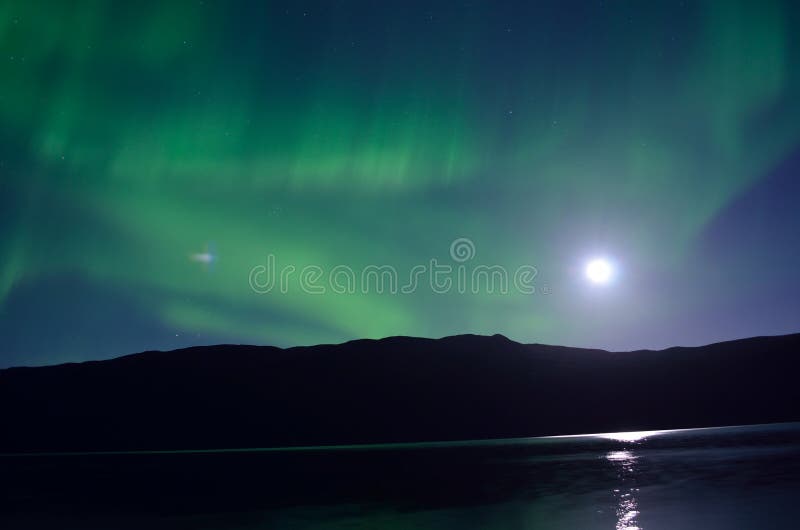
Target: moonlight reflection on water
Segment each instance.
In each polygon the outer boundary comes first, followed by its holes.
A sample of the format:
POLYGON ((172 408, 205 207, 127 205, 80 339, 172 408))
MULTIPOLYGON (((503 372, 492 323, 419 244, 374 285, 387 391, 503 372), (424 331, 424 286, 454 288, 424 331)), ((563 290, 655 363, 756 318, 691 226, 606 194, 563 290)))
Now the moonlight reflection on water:
POLYGON ((637 456, 629 450, 622 450, 618 451, 612 451, 606 454, 606 459, 615 466, 620 482, 618 487, 613 490, 618 503, 616 511, 617 517, 616 530, 642 530, 636 521, 639 514, 639 508, 636 496, 638 489, 635 478, 636 474, 636 464, 637 456))
POLYGON ((226 530, 260 530, 264 528, 291 528, 297 530, 340 530, 392 528, 439 529, 544 528, 551 530, 696 530, 776 530, 797 527, 797 493, 800 489, 800 423, 652 432, 598 434, 552 438, 286 449, 277 448, 206 452, 190 451, 116 454, 0 455, 0 529, 50 529, 56 526, 94 530, 147 527, 153 530, 198 527, 226 530))

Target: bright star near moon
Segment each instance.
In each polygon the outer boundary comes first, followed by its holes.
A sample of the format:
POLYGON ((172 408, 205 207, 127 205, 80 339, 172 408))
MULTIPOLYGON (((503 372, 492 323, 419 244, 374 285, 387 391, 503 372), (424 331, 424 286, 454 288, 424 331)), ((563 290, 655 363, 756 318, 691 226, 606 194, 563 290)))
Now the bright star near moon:
POLYGON ((614 271, 612 264, 606 259, 601 258, 597 258, 588 262, 585 269, 586 276, 593 284, 608 284, 612 279, 614 271))

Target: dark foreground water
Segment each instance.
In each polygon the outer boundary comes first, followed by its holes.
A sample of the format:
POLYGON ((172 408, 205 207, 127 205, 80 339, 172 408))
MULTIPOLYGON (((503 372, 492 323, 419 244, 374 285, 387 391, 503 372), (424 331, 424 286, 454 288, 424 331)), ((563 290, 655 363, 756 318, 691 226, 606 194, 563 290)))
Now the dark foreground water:
POLYGON ((212 529, 537 529, 787 529, 800 527, 800 424, 496 441, 277 450, 29 456, 0 455, 0 528, 149 529, 173 528, 212 529))

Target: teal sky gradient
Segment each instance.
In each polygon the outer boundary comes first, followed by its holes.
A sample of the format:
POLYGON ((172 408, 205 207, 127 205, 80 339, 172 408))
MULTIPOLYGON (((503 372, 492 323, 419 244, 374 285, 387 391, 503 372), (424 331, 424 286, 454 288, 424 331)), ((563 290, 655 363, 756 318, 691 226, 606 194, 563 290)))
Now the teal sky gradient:
POLYGON ((797 7, 791 2, 556 2, 550 3, 426 2, 203 2, 11 2, 0 6, 0 329, 7 338, 0 364, 36 364, 112 356, 138 350, 222 341, 294 345, 401 334, 435 336, 466 332, 503 333, 519 341, 624 348, 693 344, 751 334, 789 332, 798 315, 795 250, 788 249, 765 268, 764 253, 795 237, 797 216, 739 226, 750 193, 779 197, 796 181, 794 156, 800 144, 800 54, 797 7), (448 245, 459 236, 473 240, 477 253, 469 265, 536 266, 537 294, 435 294, 426 288, 410 294, 253 293, 248 273, 273 253, 279 264, 334 266, 392 265, 402 274, 434 258, 452 264, 448 245), (597 254, 612 256, 620 265, 616 283, 601 290, 586 284, 580 271, 585 261, 597 254), (775 302, 774 316, 753 318, 751 313, 765 291, 775 302), (189 259, 213 247, 212 265, 189 259))

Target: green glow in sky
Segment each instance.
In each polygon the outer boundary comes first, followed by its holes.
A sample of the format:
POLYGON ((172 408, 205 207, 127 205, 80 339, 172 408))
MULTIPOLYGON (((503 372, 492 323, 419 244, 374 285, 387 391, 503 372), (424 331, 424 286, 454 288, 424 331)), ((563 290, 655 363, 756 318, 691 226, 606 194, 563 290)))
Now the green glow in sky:
MULTIPOLYGON (((37 328, 27 320, 11 358, 32 363, 106 356, 131 350, 221 340, 291 345, 401 334, 436 336, 462 332, 505 333, 516 340, 615 347, 662 345, 641 327, 671 317, 691 298, 659 299, 658 278, 684 278, 694 246, 709 222, 796 148, 800 139, 797 14, 791 3, 730 1, 691 3, 587 3, 579 8, 498 6, 492 2, 446 8, 415 4, 331 6, 322 3, 258 5, 232 2, 16 2, 0 5, 0 120, 4 147, 0 153, 0 315, 20 326, 13 294, 35 291, 39 304, 49 300, 36 286, 48 278, 79 279, 125 307, 143 308, 143 313, 111 323, 123 330, 146 318, 179 342, 145 335, 101 349, 67 340, 34 357, 25 339, 37 328), (280 264, 359 267, 388 264, 404 272, 433 258, 447 262, 449 245, 456 237, 469 237, 477 246, 473 264, 532 265, 538 269, 538 294, 361 294, 253 293, 248 283, 249 271, 273 253, 280 264), (574 277, 583 260, 597 251, 611 253, 625 264, 624 282, 600 295, 574 277), (216 261, 209 267, 188 257, 212 245, 216 261)), ((60 292, 66 327, 83 306, 60 292)))

